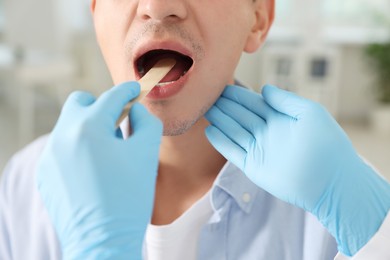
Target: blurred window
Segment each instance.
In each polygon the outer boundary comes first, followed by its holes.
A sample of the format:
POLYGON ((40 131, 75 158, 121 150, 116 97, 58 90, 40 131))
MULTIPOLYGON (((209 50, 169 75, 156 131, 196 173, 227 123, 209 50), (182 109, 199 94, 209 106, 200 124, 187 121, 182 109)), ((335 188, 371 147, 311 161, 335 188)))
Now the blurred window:
POLYGON ((276 64, 276 74, 279 76, 289 76, 291 71, 292 65, 292 61, 290 58, 286 57, 281 57, 277 59, 276 64))
POLYGON ((311 60, 310 71, 310 75, 312 78, 319 79, 323 79, 327 76, 328 62, 325 58, 315 58, 311 60))

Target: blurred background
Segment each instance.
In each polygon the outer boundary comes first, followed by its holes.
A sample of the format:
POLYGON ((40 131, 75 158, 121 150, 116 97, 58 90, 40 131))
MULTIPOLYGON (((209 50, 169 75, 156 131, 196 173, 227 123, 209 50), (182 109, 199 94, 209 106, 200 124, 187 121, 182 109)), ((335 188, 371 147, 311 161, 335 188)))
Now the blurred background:
MULTIPOLYGON (((244 54, 235 75, 240 81, 256 90, 266 83, 274 84, 321 103, 329 110, 347 132, 361 155, 367 159, 385 176, 390 180, 390 0, 276 0, 277 6, 275 23, 264 47, 253 55, 244 54)), ((0 170, 11 155, 42 134, 50 132, 59 114, 62 104, 70 92, 77 89, 88 90, 97 95, 112 85, 111 80, 96 43, 88 0, 70 0, 66 1, 50 0, 0 0, 0 170)))

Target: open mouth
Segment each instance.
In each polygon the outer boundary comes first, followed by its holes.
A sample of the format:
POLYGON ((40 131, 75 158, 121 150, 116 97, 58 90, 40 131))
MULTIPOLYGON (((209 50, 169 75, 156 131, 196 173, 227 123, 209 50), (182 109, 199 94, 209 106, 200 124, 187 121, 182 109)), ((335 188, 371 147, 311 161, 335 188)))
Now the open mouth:
POLYGON ((182 77, 189 71, 193 64, 193 59, 190 57, 175 51, 161 49, 153 50, 147 52, 137 59, 136 64, 137 71, 139 76, 142 77, 160 60, 166 58, 176 59, 176 64, 171 70, 160 82, 157 86, 163 86, 174 82, 178 80, 182 77))

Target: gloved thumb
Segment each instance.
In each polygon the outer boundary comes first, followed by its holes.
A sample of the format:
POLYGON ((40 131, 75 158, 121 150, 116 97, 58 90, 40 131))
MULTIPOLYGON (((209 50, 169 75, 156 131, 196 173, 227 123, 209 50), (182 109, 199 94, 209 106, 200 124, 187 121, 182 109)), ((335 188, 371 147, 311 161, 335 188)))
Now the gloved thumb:
POLYGON ((132 107, 130 111, 130 115, 129 115, 132 131, 133 137, 140 136, 142 135, 147 140, 161 140, 163 128, 162 122, 156 117, 147 111, 147 109, 141 104, 137 102, 132 107))
POLYGON ((262 94, 265 101, 272 107, 279 112, 295 118, 299 118, 299 116, 304 110, 304 108, 308 100, 305 99, 293 93, 276 87, 271 85, 267 85, 262 88, 262 94))

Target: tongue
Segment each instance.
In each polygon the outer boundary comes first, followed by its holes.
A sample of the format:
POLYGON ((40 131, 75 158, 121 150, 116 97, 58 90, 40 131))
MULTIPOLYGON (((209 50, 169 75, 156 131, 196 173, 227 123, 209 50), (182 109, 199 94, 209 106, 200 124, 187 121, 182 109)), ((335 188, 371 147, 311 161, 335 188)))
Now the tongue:
POLYGON ((175 65, 161 81, 160 79, 160 83, 167 82, 175 81, 179 79, 183 74, 186 67, 185 67, 183 62, 181 62, 181 59, 176 59, 176 63, 175 65))
POLYGON ((157 55, 150 57, 145 61, 144 66, 145 70, 148 71, 160 60, 164 58, 171 58, 176 60, 176 64, 164 78, 160 80, 160 83, 167 82, 175 81, 179 79, 183 74, 186 69, 188 69, 188 65, 186 61, 179 55, 177 55, 169 53, 164 53, 166 54, 157 55))

